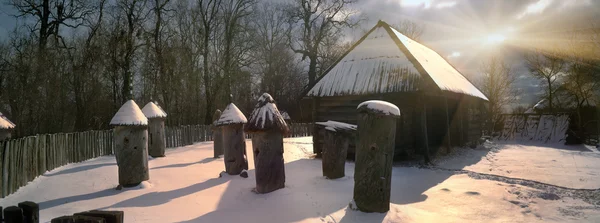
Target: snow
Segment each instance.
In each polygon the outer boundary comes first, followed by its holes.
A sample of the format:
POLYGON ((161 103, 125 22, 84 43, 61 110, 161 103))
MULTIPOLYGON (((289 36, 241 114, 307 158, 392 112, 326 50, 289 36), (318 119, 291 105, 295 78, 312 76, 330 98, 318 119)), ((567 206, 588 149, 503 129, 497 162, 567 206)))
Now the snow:
POLYGON ((15 127, 17 126, 13 123, 1 113, 0 114, 0 129, 11 129, 15 127))
POLYGON ((230 103, 225 109, 222 113, 220 117, 215 123, 216 127, 217 126, 232 124, 243 124, 247 123, 247 120, 243 113, 232 103, 230 103))
POLYGON ((470 82, 466 78, 435 51, 409 38, 392 28, 393 32, 402 43, 414 57, 417 61, 430 76, 440 89, 458 93, 461 93, 473 96, 486 100, 488 100, 486 96, 470 82))
POLYGON ((357 128, 357 126, 351 124, 329 120, 325 122, 317 122, 314 124, 325 126, 327 130, 334 131, 338 130, 351 131, 355 131, 357 128))
POLYGON ((109 125, 140 125, 144 126, 148 124, 148 120, 139 107, 133 100, 129 100, 120 108, 112 119, 109 125))
POLYGON ((377 111, 383 114, 388 115, 400 116, 400 112, 399 108, 395 105, 391 103, 383 101, 377 100, 371 100, 360 103, 357 107, 357 109, 360 109, 361 107, 365 107, 371 110, 376 111, 377 111))
POLYGON ((285 132, 289 131, 287 125, 283 117, 278 110, 274 100, 268 93, 264 93, 259 99, 255 107, 250 116, 250 120, 246 126, 246 131, 262 131, 269 130, 275 128, 285 132))
POLYGON ((382 27, 378 27, 344 57, 308 92, 307 96, 318 96, 355 95, 396 92, 405 91, 413 91, 417 90, 417 84, 421 76, 417 70, 405 55, 403 54, 387 31, 382 27))
POLYGON ((142 109, 143 114, 148 118, 166 118, 167 116, 166 112, 161 108, 154 103, 152 102, 150 102, 146 104, 142 109))
MULTIPOLYGON (((286 187, 268 194, 257 194, 251 191, 255 185, 254 164, 253 156, 249 156, 248 179, 225 174, 220 179, 218 175, 224 169, 222 157, 214 160, 211 141, 168 150, 165 158, 149 160, 150 180, 140 186, 119 191, 114 189, 118 183, 117 168, 114 156, 107 156, 61 167, 45 173, 15 193, 0 200, 0 205, 5 207, 27 200, 37 202, 40 206, 40 222, 49 222, 52 218, 93 209, 125 211, 125 222, 319 222, 405 222, 409 223, 418 222, 600 222, 600 208, 564 194, 551 194, 547 196, 549 192, 531 187, 486 179, 476 179, 468 175, 447 171, 394 165, 392 172, 392 186, 390 211, 386 213, 367 213, 351 210, 348 204, 352 202, 354 178, 354 162, 346 162, 346 177, 330 181, 321 176, 321 160, 312 158, 312 137, 284 139, 286 170, 286 187)), ((476 163, 481 160, 470 151, 465 155, 449 160, 454 168, 460 169, 476 163)), ((538 151, 536 157, 531 154, 522 159, 519 168, 526 169, 525 161, 531 158, 541 160, 547 151, 538 151)), ((551 157, 560 162, 566 162, 573 157, 551 153, 551 157)), ((577 173, 574 166, 557 172, 577 173)), ((252 152, 251 141, 247 139, 247 154, 252 152)), ((484 156, 490 151, 474 150, 484 156)), ((535 160, 531 165, 541 165, 535 160)), ((592 166, 582 171, 592 171, 592 166)), ((516 147, 513 152, 520 151, 516 147)))
POLYGON ((282 116, 284 120, 291 120, 291 118, 287 112, 285 111, 280 111, 281 115, 282 116))
POLYGON ((592 146, 578 145, 566 146, 561 143, 521 142, 499 142, 496 145, 488 143, 487 147, 493 147, 494 152, 488 153, 488 150, 467 150, 467 152, 439 163, 443 168, 456 169, 459 167, 465 167, 463 169, 480 173, 491 174, 515 178, 534 180, 540 182, 564 187, 580 189, 600 189, 600 152, 592 146))
POLYGON ((535 110, 539 110, 544 109, 546 108, 548 103, 546 99, 543 99, 539 101, 534 105, 533 109, 535 110))

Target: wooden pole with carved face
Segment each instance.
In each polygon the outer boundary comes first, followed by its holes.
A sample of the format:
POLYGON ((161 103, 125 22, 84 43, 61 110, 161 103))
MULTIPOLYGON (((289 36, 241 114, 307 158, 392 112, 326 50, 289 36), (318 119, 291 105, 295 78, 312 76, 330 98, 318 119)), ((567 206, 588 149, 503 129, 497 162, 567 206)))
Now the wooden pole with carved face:
POLYGON ((258 193, 268 193, 285 187, 285 174, 283 153, 284 153, 283 141, 284 135, 288 134, 289 130, 287 125, 283 117, 278 110, 274 100, 268 93, 264 93, 259 99, 250 117, 249 121, 244 129, 252 134, 252 143, 256 176, 256 186, 255 191, 258 193))

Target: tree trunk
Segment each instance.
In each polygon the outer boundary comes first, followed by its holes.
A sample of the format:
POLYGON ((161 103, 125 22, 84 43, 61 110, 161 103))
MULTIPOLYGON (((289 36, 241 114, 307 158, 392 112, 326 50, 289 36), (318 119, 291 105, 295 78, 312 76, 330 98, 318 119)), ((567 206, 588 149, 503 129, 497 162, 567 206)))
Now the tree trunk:
POLYGON ((323 176, 329 179, 335 179, 340 178, 345 176, 345 166, 349 144, 349 137, 346 136, 340 133, 335 132, 326 130, 325 133, 325 137, 324 146, 322 152, 322 166, 323 176))
POLYGON ((308 77, 309 81, 308 86, 312 86, 316 83, 317 75, 317 70, 316 68, 317 64, 317 60, 316 56, 309 56, 309 66, 308 77))
POLYGON ((356 148, 355 169, 354 179, 355 183, 354 188, 354 200, 359 210, 366 212, 378 212, 383 213, 389 211, 391 188, 391 180, 392 164, 394 153, 396 129, 396 122, 395 117, 364 113, 359 113, 358 118, 358 139, 356 148))
POLYGON ((231 124, 227 125, 221 126, 222 131, 224 154, 224 158, 225 170, 228 174, 233 175, 237 175, 241 173, 243 169, 248 170, 248 163, 246 157, 246 147, 243 126, 243 124, 231 124))
POLYGON ((257 132, 252 135, 252 143, 255 167, 256 171, 256 193, 268 193, 285 187, 285 174, 283 152, 284 154, 283 141, 283 134, 275 130, 264 132, 257 132))

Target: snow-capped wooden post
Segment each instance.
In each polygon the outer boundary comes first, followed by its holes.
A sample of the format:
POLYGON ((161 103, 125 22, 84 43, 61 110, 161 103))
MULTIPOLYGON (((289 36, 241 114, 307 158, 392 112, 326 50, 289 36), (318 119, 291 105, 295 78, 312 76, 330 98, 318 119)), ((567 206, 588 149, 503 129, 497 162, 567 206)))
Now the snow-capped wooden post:
POLYGON ((220 117, 222 113, 218 108, 214 113, 213 118, 212 132, 213 144, 214 158, 218 158, 221 155, 223 155, 223 142, 222 131, 221 127, 217 126, 216 127, 216 123, 220 117))
POLYGON ((333 121, 328 121, 326 122, 316 122, 317 125, 324 126, 325 130, 324 141, 324 145, 322 149, 322 168, 323 176, 329 179, 337 179, 345 176, 345 166, 349 144, 353 134, 356 130, 356 125, 333 121))
POLYGON ((245 133, 243 128, 247 120, 243 113, 231 102, 222 113, 219 119, 215 122, 215 126, 220 127, 222 131, 225 171, 231 175, 238 175, 244 170, 248 170, 248 163, 246 157, 245 133))
POLYGON ((118 166, 119 184, 124 187, 129 187, 139 185, 142 181, 149 180, 148 163, 148 128, 147 130, 148 120, 133 100, 129 100, 122 106, 111 120, 110 125, 115 126, 114 131, 114 142, 115 154, 118 166))
POLYGON ((165 155, 166 142, 165 138, 165 120, 167 116, 166 112, 164 112, 162 108, 158 107, 155 103, 151 102, 145 105, 142 111, 148 120, 148 152, 150 156, 155 157, 164 157, 165 155))
POLYGON ((14 128, 16 125, 6 118, 1 112, 0 115, 0 141, 6 140, 11 138, 11 132, 14 128))
POLYGON ((383 213, 389 210, 391 187, 391 180, 392 164, 394 153, 396 129, 396 118, 400 116, 400 112, 397 106, 387 102, 374 100, 364 102, 358 105, 358 135, 356 151, 354 182, 354 192, 353 199, 358 209, 364 212, 378 212, 383 213))
POLYGON ((287 124, 278 110, 274 100, 268 93, 264 93, 259 99, 251 115, 248 123, 245 128, 246 131, 252 133, 252 146, 253 150, 256 180, 256 186, 255 191, 258 193, 268 193, 285 187, 285 179, 283 138, 289 131, 287 124))

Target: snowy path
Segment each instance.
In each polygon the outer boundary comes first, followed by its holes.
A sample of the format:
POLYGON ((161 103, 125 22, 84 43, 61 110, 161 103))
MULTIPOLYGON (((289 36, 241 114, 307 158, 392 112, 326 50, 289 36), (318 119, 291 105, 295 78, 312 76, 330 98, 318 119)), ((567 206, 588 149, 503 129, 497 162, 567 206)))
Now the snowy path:
MULTIPOLYGON (((217 177, 223 168, 223 159, 212 159, 212 143, 202 143, 166 151, 168 157, 150 160, 150 181, 135 189, 116 191, 117 171, 114 157, 104 157, 66 166, 47 173, 9 197, 0 200, 0 205, 5 207, 26 200, 39 202, 41 210, 40 215, 42 222, 47 222, 52 218, 85 210, 106 208, 125 211, 125 222, 337 222, 600 222, 600 212, 598 208, 578 199, 574 199, 562 194, 548 194, 543 189, 502 182, 495 180, 477 179, 452 171, 398 167, 393 168, 391 208, 387 214, 370 214, 347 210, 347 204, 352 199, 354 163, 346 163, 346 177, 336 180, 328 180, 321 177, 321 162, 317 159, 311 159, 308 151, 312 150, 311 137, 285 139, 286 188, 268 194, 260 195, 251 192, 254 182, 253 160, 250 155, 249 178, 245 179, 238 176, 217 177)), ((479 160, 463 157, 462 163, 473 165, 479 160)), ((251 152, 251 143, 247 142, 248 148, 251 152)))

